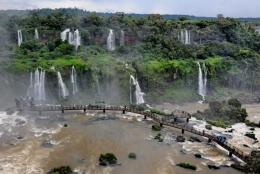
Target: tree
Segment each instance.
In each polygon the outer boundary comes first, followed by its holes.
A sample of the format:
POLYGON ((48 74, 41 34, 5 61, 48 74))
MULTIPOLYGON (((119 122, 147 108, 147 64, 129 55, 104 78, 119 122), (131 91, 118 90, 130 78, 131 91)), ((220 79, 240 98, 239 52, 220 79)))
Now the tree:
POLYGON ((251 157, 244 167, 244 172, 248 174, 259 174, 260 172, 260 152, 258 151, 252 151, 251 153, 251 157))

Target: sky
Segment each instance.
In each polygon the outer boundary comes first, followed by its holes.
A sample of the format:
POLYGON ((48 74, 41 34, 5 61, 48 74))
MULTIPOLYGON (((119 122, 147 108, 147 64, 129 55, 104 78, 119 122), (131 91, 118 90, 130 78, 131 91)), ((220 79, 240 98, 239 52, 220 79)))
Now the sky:
POLYGON ((260 0, 0 0, 0 9, 21 9, 19 10, 26 9, 51 8, 65 8, 69 7, 73 8, 75 7, 89 11, 104 12, 119 12, 130 13, 149 14, 153 13, 164 14, 174 14, 189 15, 200 16, 215 17, 219 14, 223 14, 225 18, 226 17, 260 17, 260 0))

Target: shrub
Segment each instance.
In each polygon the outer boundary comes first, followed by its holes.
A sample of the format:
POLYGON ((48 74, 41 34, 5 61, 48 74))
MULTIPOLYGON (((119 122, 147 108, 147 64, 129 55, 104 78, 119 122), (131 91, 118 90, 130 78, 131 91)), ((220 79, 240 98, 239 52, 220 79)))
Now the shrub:
POLYGON ((251 131, 254 131, 256 129, 254 128, 250 128, 251 131))
POLYGON ((116 164, 117 160, 116 156, 112 153, 108 153, 104 154, 101 154, 99 158, 99 162, 101 162, 98 164, 105 166, 108 164, 106 163, 111 164, 116 164))
POLYGON ((228 104, 237 108, 241 108, 242 103, 237 99, 233 98, 228 100, 228 104))
POLYGON ((158 125, 152 125, 152 130, 157 131, 161 131, 162 128, 158 125))
POLYGON ((159 140, 159 142, 163 142, 164 140, 164 138, 160 137, 159 140))
POLYGON ((200 158, 202 157, 201 154, 194 154, 195 157, 200 158))
POLYGON ((181 167, 189 169, 196 170, 196 166, 186 163, 181 162, 179 165, 181 167))
POLYGON ((104 160, 102 160, 99 164, 99 165, 106 166, 107 164, 108 163, 104 160))
POLYGON ((129 158, 136 159, 136 154, 132 152, 128 155, 129 158))
POLYGON ((212 130, 212 126, 210 125, 205 125, 205 128, 209 130, 212 130))
POLYGON ((68 127, 68 124, 66 123, 65 122, 64 127, 68 127))
POLYGON ((54 168, 48 173, 53 174, 72 174, 72 170, 70 166, 60 166, 62 167, 54 168))

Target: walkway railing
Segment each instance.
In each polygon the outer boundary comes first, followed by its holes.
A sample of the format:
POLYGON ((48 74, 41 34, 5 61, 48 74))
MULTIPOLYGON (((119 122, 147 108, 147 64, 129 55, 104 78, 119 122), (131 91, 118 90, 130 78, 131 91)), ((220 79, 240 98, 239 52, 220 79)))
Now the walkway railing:
POLYGON ((180 129, 182 129, 183 132, 186 131, 202 136, 206 137, 215 142, 222 147, 227 150, 231 154, 233 154, 242 160, 246 162, 250 158, 250 154, 247 154, 225 141, 223 142, 218 139, 217 136, 208 134, 204 132, 196 130, 190 127, 182 125, 174 124, 168 122, 169 120, 177 118, 187 118, 187 119, 191 118, 189 114, 184 114, 181 112, 183 114, 177 114, 173 116, 160 116, 160 117, 150 112, 144 111, 140 111, 133 109, 124 107, 112 106, 107 107, 105 106, 82 105, 67 106, 64 106, 60 105, 62 106, 35 106, 19 108, 22 110, 39 111, 39 112, 46 111, 55 111, 74 110, 103 110, 105 113, 105 110, 111 110, 118 111, 129 112, 144 115, 146 119, 146 117, 150 118, 161 125, 164 125, 180 129))

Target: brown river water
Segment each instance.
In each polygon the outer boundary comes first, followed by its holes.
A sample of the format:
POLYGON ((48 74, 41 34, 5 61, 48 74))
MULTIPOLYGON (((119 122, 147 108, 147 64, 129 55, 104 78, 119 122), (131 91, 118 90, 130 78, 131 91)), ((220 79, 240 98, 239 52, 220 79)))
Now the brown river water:
MULTIPOLYGON (((80 174, 178 174, 183 174, 196 173, 207 174, 211 173, 222 174, 234 174, 240 172, 230 167, 226 167, 222 166, 219 170, 210 170, 207 165, 229 165, 233 163, 236 158, 229 158, 226 151, 213 144, 215 143, 208 144, 206 139, 202 137, 197 137, 203 142, 199 143, 187 141, 183 143, 176 142, 176 136, 181 135, 181 130, 165 126, 161 132, 165 142, 159 143, 154 138, 158 132, 152 131, 151 126, 154 123, 150 120, 144 121, 142 116, 135 114, 127 113, 123 115, 122 112, 108 111, 104 114, 100 112, 90 112, 84 113, 80 111, 70 112, 65 111, 65 115, 58 112, 45 112, 40 116, 36 113, 31 112, 7 116, 5 112, 0 112, 0 174, 46 174, 50 169, 64 165, 70 165, 74 170, 80 174), (110 152, 115 154, 120 164, 122 165, 105 167, 98 165, 98 159, 100 154, 110 152), (196 171, 181 168, 175 165, 181 162, 189 163, 198 166, 196 171), (127 157, 130 152, 135 152, 138 158, 134 160, 127 157), (200 153, 203 158, 197 159, 193 154, 200 153), (67 128, 63 127, 65 123, 69 124, 67 128)), ((237 124, 233 127, 238 130, 231 133, 226 133, 223 129, 213 127, 212 133, 220 135, 225 135, 229 137, 228 141, 245 152, 250 152, 251 150, 259 147, 258 143, 252 145, 252 139, 243 136, 243 131, 248 131, 248 128, 243 124, 237 124), (246 148, 241 144, 247 144, 251 148, 246 148)), ((165 109, 169 111, 176 109, 181 109, 192 113, 207 108, 207 104, 191 103, 183 106, 165 104, 155 107, 161 109, 165 109)), ((259 105, 245 105, 249 113, 250 120, 258 120, 260 116, 259 105)), ((199 130, 204 129, 205 123, 202 121, 191 119, 188 124, 199 130)), ((184 134, 186 139, 196 135, 186 132, 184 134)), ((260 130, 256 129, 256 137, 260 138, 260 130)), ((185 124, 185 120, 177 120, 185 124)))

